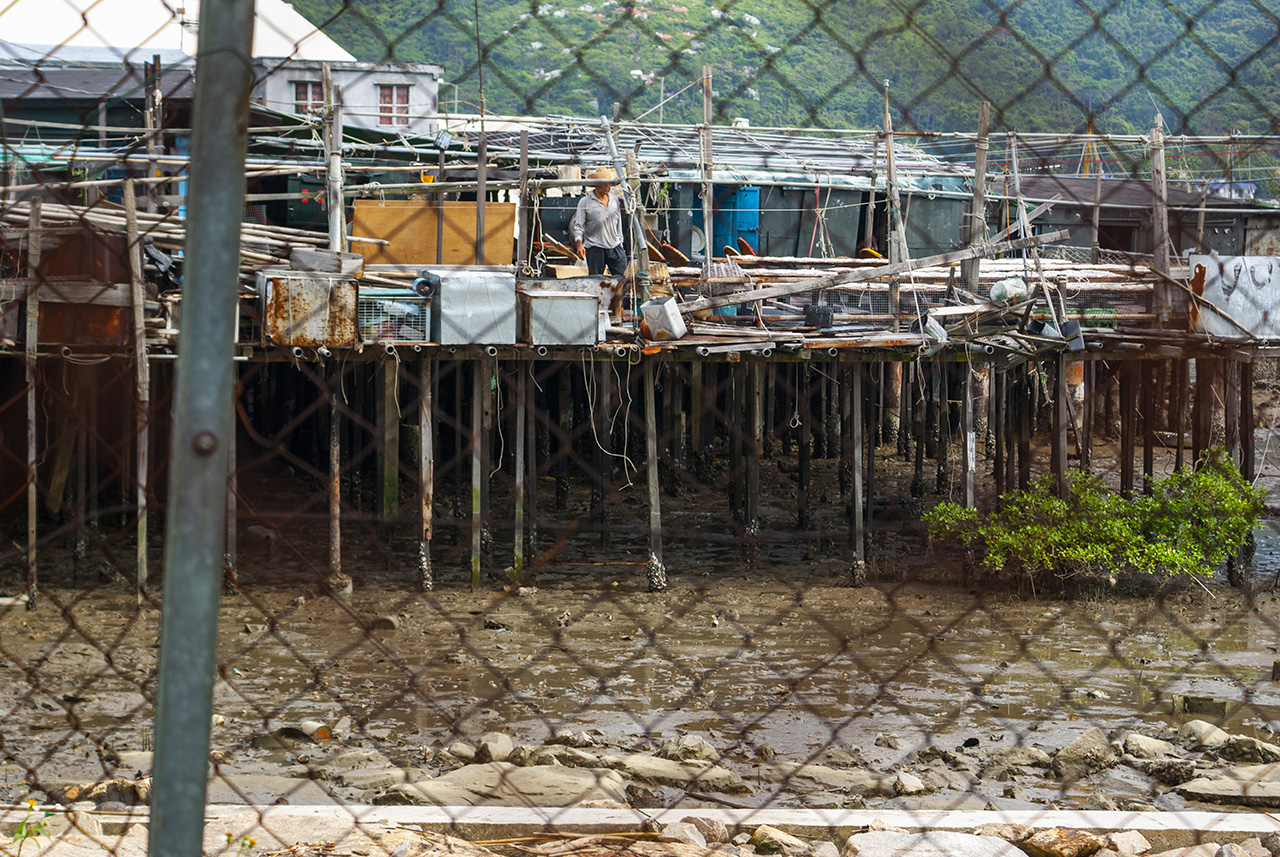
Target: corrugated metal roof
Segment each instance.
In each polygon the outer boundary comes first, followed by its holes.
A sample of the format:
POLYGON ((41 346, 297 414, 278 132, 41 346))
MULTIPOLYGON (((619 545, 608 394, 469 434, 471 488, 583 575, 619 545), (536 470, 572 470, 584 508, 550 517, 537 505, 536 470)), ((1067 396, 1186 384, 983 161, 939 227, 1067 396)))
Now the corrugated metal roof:
MULTIPOLYGON (((1022 194, 1026 199, 1047 200, 1058 194, 1063 198, 1063 204, 1092 206, 1095 194, 1095 179, 1091 177, 1063 177, 1047 175, 1023 175, 1019 179, 1022 194)), ((1149 180, 1104 178, 1101 183, 1101 205, 1130 208, 1149 208, 1155 204, 1155 196, 1149 180)), ((1167 189, 1167 205, 1175 207, 1199 207, 1203 198, 1201 192, 1192 192, 1170 185, 1167 189)), ((1222 207, 1239 208, 1243 201, 1211 195, 1203 201, 1206 208, 1222 207)), ((1003 180, 997 180, 992 183, 992 190, 998 193, 1005 193, 1003 180)))

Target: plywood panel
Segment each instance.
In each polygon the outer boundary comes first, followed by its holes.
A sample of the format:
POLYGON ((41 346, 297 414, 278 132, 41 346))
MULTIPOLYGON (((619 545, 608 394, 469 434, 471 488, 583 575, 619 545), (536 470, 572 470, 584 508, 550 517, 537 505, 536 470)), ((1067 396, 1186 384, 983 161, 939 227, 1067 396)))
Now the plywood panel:
MULTIPOLYGON (((384 239, 391 243, 386 246, 353 242, 353 250, 363 254, 366 264, 426 265, 437 263, 437 202, 422 200, 355 200, 352 231, 353 236, 384 239)), ((476 202, 445 202, 441 204, 444 218, 441 263, 464 265, 479 263, 475 256, 476 231, 476 202)), ((485 264, 506 265, 513 261, 516 204, 488 202, 485 208, 485 264)))

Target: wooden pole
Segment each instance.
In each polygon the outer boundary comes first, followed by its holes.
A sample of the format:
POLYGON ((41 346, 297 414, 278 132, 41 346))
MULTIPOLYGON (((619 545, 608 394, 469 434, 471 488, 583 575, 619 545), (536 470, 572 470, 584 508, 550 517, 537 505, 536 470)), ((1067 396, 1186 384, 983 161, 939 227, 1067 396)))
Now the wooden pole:
MULTIPOLYGON (((232 430, 228 436, 228 461, 227 470, 225 539, 224 552, 224 591, 233 591, 238 582, 236 571, 238 560, 237 525, 238 505, 237 446, 236 439, 239 424, 238 417, 233 412, 232 430)), ((235 394, 238 400, 240 392, 237 378, 235 394)), ((272 558, 269 552, 268 559, 272 558)))
POLYGON ((812 525, 809 498, 811 479, 812 433, 812 420, 809 380, 809 366, 807 362, 798 362, 796 366, 797 376, 797 392, 800 420, 798 450, 798 466, 797 519, 800 530, 809 530, 812 525))
POLYGON ((434 418, 433 408, 435 375, 433 361, 428 356, 419 360, 419 484, 419 518, 420 522, 418 566, 416 584, 421 591, 430 591, 434 585, 431 552, 431 544, 433 533, 434 475, 435 463, 434 418))
POLYGON ((27 250, 27 276, 31 284, 27 293, 25 303, 26 317, 24 347, 27 417, 27 538, 26 553, 28 582, 26 610, 35 610, 37 601, 38 475, 37 370, 37 348, 39 332, 39 285, 42 245, 42 197, 38 195, 31 200, 28 219, 27 250))
POLYGON ((855 581, 859 576, 865 581, 866 539, 866 529, 863 490, 863 448, 865 437, 863 364, 846 370, 845 375, 849 391, 851 423, 850 430, 851 473, 849 517, 850 533, 852 539, 855 559, 855 581))
MULTIPOLYGON (((877 446, 873 436, 874 432, 869 433, 866 448, 866 481, 862 494, 866 499, 862 514, 864 539, 864 560, 867 553, 867 534, 871 524, 875 499, 877 446)), ((864 425, 872 425, 879 421, 876 409, 877 395, 882 392, 887 372, 886 364, 881 360, 873 370, 876 380, 876 386, 882 388, 867 399, 866 405, 864 425)))
MULTIPOLYGON (((745 422, 735 419, 727 421, 730 468, 730 508, 734 518, 740 523, 745 523, 746 470, 743 458, 744 448, 743 434, 750 428, 745 422)), ((729 364, 728 412, 736 416, 745 414, 746 404, 744 367, 740 364, 729 364)))
POLYGON ((1241 363, 1234 360, 1224 360, 1222 364, 1224 372, 1224 395, 1223 399, 1225 446, 1229 456, 1239 469, 1242 464, 1241 452, 1239 367, 1241 363))
POLYGON ((1135 369, 1132 361, 1123 361, 1120 368, 1120 404, 1121 434, 1120 489, 1123 496, 1128 497, 1132 495, 1134 484, 1134 463, 1137 402, 1135 398, 1135 369))
POLYGON ((136 497, 137 511, 136 595, 139 606, 143 603, 148 579, 147 545, 148 541, 147 526, 148 508, 150 423, 150 374, 145 332, 145 294, 143 286, 142 253, 137 218, 137 204, 133 179, 127 179, 123 188, 130 271, 131 299, 133 316, 137 405, 135 413, 136 436, 136 497))
MULTIPOLYGON (((1153 221, 1153 266, 1158 273, 1168 275, 1170 262, 1169 253, 1169 230, 1167 208, 1167 182, 1163 125, 1162 118, 1157 113, 1156 124, 1152 130, 1150 143, 1151 181, 1154 202, 1152 215, 1153 221)), ((1155 300, 1158 319, 1163 325, 1172 320, 1173 296, 1169 284, 1162 280, 1155 285, 1155 300)))
POLYGON ((514 503, 513 574, 515 581, 522 581, 525 567, 524 526, 525 522, 524 495, 526 481, 525 466, 525 453, 528 429, 527 416, 528 378, 523 363, 516 363, 515 437, 514 442, 515 461, 514 466, 514 503))
POLYGON ((526 455, 527 476, 526 480, 528 533, 526 545, 527 556, 526 565, 537 561, 538 485, 538 428, 537 385, 535 373, 536 362, 530 361, 519 370, 528 375, 526 384, 532 383, 534 389, 526 395, 527 450, 526 455))
POLYGON ((1099 242, 1100 228, 1101 196, 1102 170, 1100 164, 1094 176, 1094 190, 1091 215, 1091 264, 1097 264, 1100 259, 1100 246, 1099 242))
POLYGON ((1090 473, 1092 466, 1092 446, 1094 435, 1094 425, 1096 413, 1097 378, 1097 361, 1087 359, 1084 363, 1083 381, 1083 398, 1081 422, 1082 434, 1080 448, 1080 469, 1086 473, 1090 473))
POLYGON ((1031 475, 1031 440, 1035 417, 1032 405, 1032 390, 1031 363, 1024 363, 1019 370, 1018 400, 1016 404, 1017 416, 1017 451, 1018 465, 1017 469, 1019 490, 1026 491, 1030 487, 1031 475))
POLYGON ((519 188, 517 222, 517 249, 516 254, 517 270, 522 270, 529 260, 529 233, 532 202, 529 190, 529 131, 523 128, 520 133, 519 188))
POLYGON ((569 468, 573 445, 571 440, 572 416, 572 408, 570 363, 562 362, 558 364, 558 417, 560 436, 557 444, 556 483, 555 509, 563 511, 567 509, 569 488, 569 468))
POLYGON ((329 570, 328 587, 331 591, 341 591, 343 575, 341 557, 341 527, 340 523, 341 501, 341 414, 339 408, 339 399, 342 389, 341 377, 342 373, 341 365, 336 363, 330 370, 332 377, 329 392, 329 484, 328 489, 329 511, 329 570))
POLYGON ((1150 360, 1142 363, 1140 412, 1143 428, 1143 493, 1150 496, 1153 492, 1154 470, 1154 443, 1156 427, 1157 403, 1155 392, 1155 366, 1150 360))
POLYGON ((700 155, 702 179, 702 209, 705 245, 705 256, 703 265, 704 275, 709 278, 714 245, 713 210, 714 195, 712 137, 712 72, 709 64, 702 67, 702 123, 700 127, 701 150, 700 155))
POLYGON ((949 454, 951 442, 949 364, 940 360, 935 363, 938 380, 938 393, 935 408, 937 415, 937 437, 935 461, 937 465, 935 481, 935 492, 945 497, 949 494, 950 488, 949 454))
MULTIPOLYGON (((926 375, 925 366, 918 362, 913 365, 912 379, 909 394, 912 403, 911 414, 911 423, 914 442, 914 463, 910 491, 911 496, 918 498, 923 496, 923 463, 926 451, 926 424, 927 418, 926 387, 926 375)), ((909 393, 905 390, 904 395, 909 393)))
POLYGON ((481 558, 483 519, 481 495, 481 482, 483 477, 482 450, 484 442, 484 416, 483 401, 485 397, 485 386, 488 380, 482 368, 487 361, 477 360, 472 363, 472 408, 469 447, 471 462, 471 523, 470 530, 471 570, 470 583, 472 591, 477 591, 481 583, 481 558))
POLYGON ((964 506, 972 509, 976 504, 976 438, 973 393, 974 374, 969 363, 962 363, 963 379, 961 387, 961 419, 963 436, 962 445, 962 493, 964 506))
POLYGON ((646 432, 647 475, 649 503, 650 550, 646 570, 649 591, 663 591, 667 586, 667 577, 663 555, 661 509, 661 487, 659 483, 657 434, 653 360, 645 362, 644 388, 646 432))
POLYGON ((1053 403, 1053 444, 1051 458, 1051 465, 1056 481, 1058 496, 1063 499, 1069 495, 1067 476, 1067 440, 1070 421, 1068 414, 1068 400, 1069 392, 1067 380, 1067 360, 1065 354, 1059 353, 1055 360, 1055 385, 1053 403))
POLYGON ((760 522, 760 469, 763 446, 763 409, 762 405, 763 389, 763 367, 757 362, 753 361, 746 371, 745 388, 745 420, 749 434, 746 439, 746 472, 743 522, 748 550, 747 558, 752 561, 757 557, 760 522))
POLYGON ((1255 420, 1253 396, 1253 380, 1254 370, 1251 362, 1240 362, 1239 367, 1239 407, 1240 459, 1240 470, 1243 477, 1248 480, 1252 480, 1256 477, 1255 448, 1255 420))
POLYGON ((487 144, 486 135, 482 130, 478 137, 476 153, 476 176, 477 180, 476 209, 475 261, 478 266, 487 264, 485 249, 487 178, 487 144))
POLYGON ((1181 469, 1184 463, 1185 427, 1185 418, 1189 396, 1188 389, 1190 370, 1190 361, 1185 359, 1174 360, 1174 383, 1176 391, 1176 405, 1174 409, 1174 429, 1176 437, 1175 458, 1175 471, 1181 469))
MULTIPOLYGON (((977 247, 986 239, 985 182, 989 142, 988 138, 991 103, 983 100, 979 106, 978 126, 975 153, 974 180, 969 242, 971 247, 977 247)), ((980 258, 976 256, 962 263, 962 278, 965 282, 969 291, 974 292, 978 290, 980 270, 980 258)))
POLYGON ((385 525, 396 521, 399 513, 399 468, 400 414, 398 401, 399 361, 393 358, 380 363, 378 367, 379 381, 375 397, 377 410, 379 489, 379 510, 381 523, 385 525))

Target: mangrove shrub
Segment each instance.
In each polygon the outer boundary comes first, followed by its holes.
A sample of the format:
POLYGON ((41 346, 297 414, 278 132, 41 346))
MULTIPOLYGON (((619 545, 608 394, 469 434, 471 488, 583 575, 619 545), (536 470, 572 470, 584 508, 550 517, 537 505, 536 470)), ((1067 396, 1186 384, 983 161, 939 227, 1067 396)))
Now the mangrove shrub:
POLYGON ((1262 512, 1265 492, 1244 479, 1226 452, 1220 447, 1210 450, 1194 468, 1184 467, 1165 479, 1154 481, 1152 493, 1125 498, 1105 486, 1099 478, 1077 471, 1069 472, 1067 497, 1058 497, 1053 475, 1037 477, 1028 490, 1004 493, 998 509, 986 514, 947 501, 925 514, 931 536, 957 540, 968 550, 975 552, 988 572, 1025 574, 1034 581, 1049 574, 1061 579, 1078 576, 1140 575, 1162 578, 1211 575, 1220 563, 1238 554, 1262 512))

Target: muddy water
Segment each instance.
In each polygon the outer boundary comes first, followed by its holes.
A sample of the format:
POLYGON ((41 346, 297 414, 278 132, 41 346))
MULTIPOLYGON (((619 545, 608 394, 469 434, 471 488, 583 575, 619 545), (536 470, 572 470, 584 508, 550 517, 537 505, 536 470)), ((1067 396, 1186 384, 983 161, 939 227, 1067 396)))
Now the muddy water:
MULTIPOLYGON (((784 583, 754 573, 721 571, 674 581, 668 593, 644 593, 633 567, 593 567, 590 573, 546 574, 524 595, 449 589, 422 596, 376 582, 358 589, 346 605, 318 596, 297 604, 296 590, 252 589, 222 602, 214 745, 242 770, 278 771, 288 755, 251 750, 247 743, 267 727, 350 718, 351 742, 377 747, 400 764, 427 764, 436 749, 454 739, 505 730, 518 742, 541 743, 556 729, 597 730, 608 743, 647 750, 648 743, 691 730, 707 736, 745 776, 770 749, 783 759, 811 759, 830 746, 860 751, 874 768, 888 766, 930 743, 950 749, 975 738, 982 747, 1031 745, 1052 751, 1094 724, 1108 730, 1176 724, 1170 698, 1178 693, 1229 700, 1229 728, 1269 739, 1268 722, 1280 719, 1280 695, 1268 679, 1280 642, 1280 604, 1267 592, 1248 603, 1232 589, 1194 587, 1159 600, 1118 597, 1095 601, 1020 600, 1011 594, 932 585, 882 582, 859 590, 842 586, 842 572, 812 563, 784 583), (397 616, 399 628, 379 632, 361 628, 376 616, 397 616), (880 734, 900 736, 897 750, 875 744, 880 734)), ((5 751, 48 781, 103 775, 95 743, 121 750, 148 749, 159 614, 135 610, 130 592, 115 588, 88 593, 59 592, 71 623, 48 602, 35 614, 9 610, 0 619, 5 666, 0 672, 0 728, 5 751)), ((1260 534, 1258 576, 1268 582, 1280 566, 1280 538, 1267 527, 1260 534)), ((11 784, 20 772, 10 765, 1 771, 11 784)))

